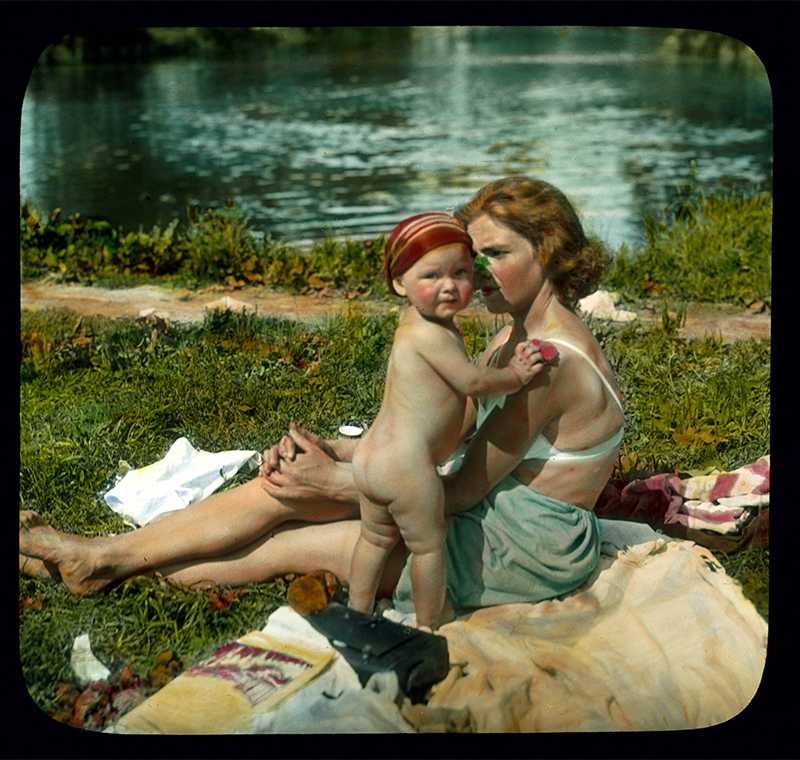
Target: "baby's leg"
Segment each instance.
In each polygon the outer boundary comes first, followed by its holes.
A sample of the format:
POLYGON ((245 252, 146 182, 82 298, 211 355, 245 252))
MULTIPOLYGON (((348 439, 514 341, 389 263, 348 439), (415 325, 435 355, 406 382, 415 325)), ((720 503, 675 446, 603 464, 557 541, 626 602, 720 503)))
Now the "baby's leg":
POLYGON ((405 543, 412 555, 411 580, 418 625, 436 629, 441 619, 446 593, 446 565, 445 548, 446 526, 444 516, 444 497, 442 484, 435 470, 418 472, 412 493, 404 494, 403 499, 393 502, 390 508, 405 543))
POLYGON ((365 614, 372 613, 383 569, 389 555, 400 539, 400 533, 387 508, 373 502, 361 493, 360 498, 361 522, 361 532, 354 551, 350 575, 349 607, 365 614))
POLYGON ((425 553, 414 553, 412 558, 411 579, 418 626, 427 626, 430 630, 436 630, 440 624, 446 596, 446 561, 444 547, 425 553))

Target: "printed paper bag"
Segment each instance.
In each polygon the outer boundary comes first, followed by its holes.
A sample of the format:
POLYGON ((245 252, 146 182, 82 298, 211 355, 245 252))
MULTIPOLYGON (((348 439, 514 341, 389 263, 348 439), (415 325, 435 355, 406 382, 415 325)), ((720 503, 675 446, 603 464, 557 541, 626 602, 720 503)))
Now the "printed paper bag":
POLYGON ((335 655, 333 650, 315 650, 286 643, 261 632, 252 632, 218 649, 212 657, 188 669, 145 702, 117 721, 115 732, 145 734, 226 734, 250 731, 254 715, 273 711, 326 670, 335 655))

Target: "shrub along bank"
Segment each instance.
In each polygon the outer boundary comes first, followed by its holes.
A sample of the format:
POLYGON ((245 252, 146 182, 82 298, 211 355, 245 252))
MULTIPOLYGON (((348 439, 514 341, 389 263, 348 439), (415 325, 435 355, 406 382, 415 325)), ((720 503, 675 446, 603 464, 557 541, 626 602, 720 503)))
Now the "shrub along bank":
POLYGON ((20 226, 20 253, 22 278, 37 279, 52 273, 62 273, 87 284, 122 285, 155 279, 194 287, 223 282, 272 285, 297 292, 311 285, 348 289, 353 292, 381 296, 389 293, 383 282, 384 239, 357 241, 339 241, 329 236, 306 252, 266 235, 261 237, 252 231, 244 214, 228 200, 223 207, 202 209, 196 206, 188 210, 186 225, 174 219, 164 230, 157 226, 150 231, 122 232, 101 219, 84 218, 77 214, 61 220, 58 209, 46 219, 26 202, 21 203, 20 226))
POLYGON ((687 181, 676 189, 675 197, 659 217, 648 216, 645 220, 647 243, 644 248, 633 252, 623 245, 617 253, 612 270, 604 285, 634 303, 643 297, 660 296, 670 300, 713 302, 749 302, 769 299, 771 294, 772 230, 772 193, 758 193, 748 196, 739 191, 719 189, 713 193, 703 189, 696 182, 696 167, 692 163, 687 181))
MULTIPOLYGON (((122 232, 101 219, 86 219, 77 214, 61 220, 59 210, 47 217, 22 201, 20 217, 20 253, 22 278, 39 278, 56 271, 91 284, 130 284, 132 280, 157 279, 193 286, 223 282, 272 285, 297 292, 311 286, 326 286, 381 297, 388 293, 383 280, 384 237, 362 241, 326 239, 313 245, 311 252, 304 252, 267 234, 259 237, 249 226, 246 216, 229 200, 218 208, 189 208, 185 225, 176 220, 162 230, 122 232)), ((624 245, 616 252, 614 265, 602 285, 634 303, 644 298, 661 297, 667 300, 748 303, 771 298, 772 197, 770 193, 745 194, 731 190, 704 191, 698 184, 693 163, 687 181, 675 190, 675 197, 659 217, 645 217, 647 244, 634 252, 624 245)))

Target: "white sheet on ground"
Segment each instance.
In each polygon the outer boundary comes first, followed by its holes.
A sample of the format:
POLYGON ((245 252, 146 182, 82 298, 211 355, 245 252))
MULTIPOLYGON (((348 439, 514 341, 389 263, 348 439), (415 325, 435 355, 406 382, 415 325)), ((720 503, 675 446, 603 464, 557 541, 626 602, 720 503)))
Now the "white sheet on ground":
MULTIPOLYGON (((435 686, 428 704, 408 708, 393 673, 374 676, 363 690, 350 664, 338 655, 331 667, 272 712, 246 716, 246 733, 406 733, 415 731, 532 732, 662 730, 706 727, 724 722, 745 709, 759 687, 767 645, 767 624, 708 550, 689 541, 671 540, 641 523, 601 520, 601 561, 593 576, 579 589, 561 599, 532 604, 510 604, 466 613, 438 630, 448 639, 451 668, 446 680, 435 686)), ((264 632, 279 640, 310 649, 331 650, 328 641, 288 606, 271 614, 264 632)), ((154 704, 140 706, 135 728, 125 716, 109 732, 174 733, 174 725, 161 725, 160 712, 154 704)), ((192 700, 184 695, 180 711, 188 716, 180 733, 201 733, 191 730, 192 700)))
POLYGON ((435 687, 428 706, 470 711, 473 732, 528 732, 658 730, 706 727, 724 722, 741 712, 756 693, 763 673, 767 641, 767 624, 709 551, 688 541, 669 540, 646 525, 601 519, 602 556, 594 575, 579 589, 560 600, 480 609, 440 628, 439 632, 449 640, 451 671, 447 679, 435 687))
MULTIPOLYGON (((403 696, 395 673, 374 674, 363 688, 355 671, 343 657, 337 655, 334 666, 277 710, 253 717, 252 733, 286 733, 309 734, 344 733, 414 733, 414 729, 403 718, 399 709, 403 696)), ((295 642, 314 647, 330 647, 327 639, 313 628, 303 617, 288 607, 282 607, 271 615, 263 631, 283 640, 295 642)))
POLYGON ((261 455, 254 451, 239 450, 213 453, 195 449, 187 439, 183 437, 176 440, 165 457, 157 462, 127 473, 104 497, 109 507, 134 525, 141 526, 164 513, 180 509, 209 496, 246 465, 252 469, 259 465, 261 455))
POLYGON ((414 727, 400 714, 403 697, 395 673, 374 674, 363 688, 356 673, 347 661, 334 651, 328 640, 287 605, 273 612, 263 630, 241 638, 256 647, 258 637, 283 644, 284 651, 294 648, 309 654, 314 653, 327 665, 305 681, 303 686, 272 704, 242 696, 263 685, 275 686, 272 662, 260 673, 263 664, 244 665, 235 673, 225 668, 205 668, 200 678, 184 672, 145 701, 104 729, 105 733, 128 734, 244 734, 414 733, 414 727))

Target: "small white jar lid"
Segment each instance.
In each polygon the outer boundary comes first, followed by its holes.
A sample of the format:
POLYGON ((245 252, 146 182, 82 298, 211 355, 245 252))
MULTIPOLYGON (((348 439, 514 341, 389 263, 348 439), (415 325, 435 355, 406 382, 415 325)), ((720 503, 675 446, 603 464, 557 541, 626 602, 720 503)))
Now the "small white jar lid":
POLYGON ((339 433, 344 436, 349 437, 358 437, 363 433, 363 429, 361 427, 350 425, 344 425, 339 427, 339 433))

